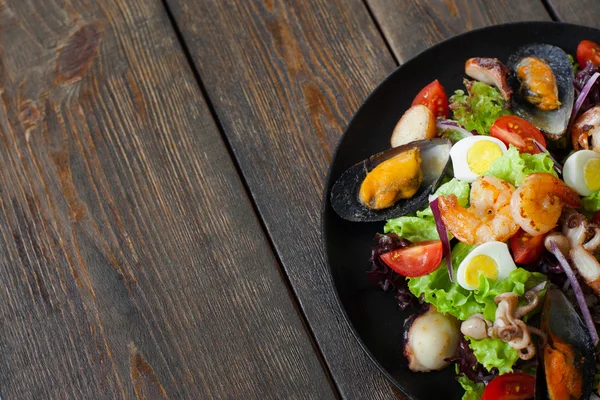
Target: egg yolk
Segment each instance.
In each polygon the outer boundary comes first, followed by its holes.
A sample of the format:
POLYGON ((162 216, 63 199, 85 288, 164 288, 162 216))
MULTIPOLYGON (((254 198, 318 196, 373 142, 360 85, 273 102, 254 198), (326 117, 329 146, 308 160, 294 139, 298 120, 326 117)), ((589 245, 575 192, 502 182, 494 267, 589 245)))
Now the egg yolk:
POLYGON ((498 266, 494 259, 486 255, 482 254, 474 257, 467 265, 465 271, 465 281, 470 287, 477 288, 479 287, 479 276, 482 275, 489 279, 495 280, 498 276, 498 266))
POLYGON ((502 156, 502 149, 495 143, 485 140, 480 140, 482 141, 475 142, 469 149, 467 153, 467 163, 472 172, 480 175, 487 171, 493 161, 502 156))
POLYGON ((584 165, 584 180, 585 184, 590 190, 595 191, 600 190, 600 159, 593 158, 587 161, 584 165))

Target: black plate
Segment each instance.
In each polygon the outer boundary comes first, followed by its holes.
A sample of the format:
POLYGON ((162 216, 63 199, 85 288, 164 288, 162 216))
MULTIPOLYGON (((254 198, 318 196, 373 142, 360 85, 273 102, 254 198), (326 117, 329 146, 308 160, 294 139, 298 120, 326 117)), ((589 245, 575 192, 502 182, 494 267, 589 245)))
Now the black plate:
POLYGON ((395 125, 421 88, 435 79, 439 80, 449 95, 456 89, 463 88, 464 64, 467 59, 473 57, 496 57, 505 62, 510 54, 522 45, 530 43, 549 43, 563 48, 567 53, 575 55, 577 45, 583 38, 600 42, 600 30, 568 24, 548 22, 529 22, 495 26, 472 31, 449 39, 423 52, 398 68, 373 91, 351 120, 339 144, 330 169, 326 185, 322 215, 323 221, 323 237, 333 282, 341 306, 357 338, 364 349, 389 379, 404 393, 412 399, 461 399, 463 392, 456 380, 453 368, 431 373, 412 373, 407 368, 407 363, 402 354, 401 341, 403 320, 414 311, 400 312, 392 295, 384 293, 370 282, 366 273, 370 266, 368 261, 373 238, 376 232, 382 232, 384 223, 354 223, 343 220, 336 215, 329 202, 331 188, 339 176, 348 168, 358 162, 388 148, 390 136, 395 125))

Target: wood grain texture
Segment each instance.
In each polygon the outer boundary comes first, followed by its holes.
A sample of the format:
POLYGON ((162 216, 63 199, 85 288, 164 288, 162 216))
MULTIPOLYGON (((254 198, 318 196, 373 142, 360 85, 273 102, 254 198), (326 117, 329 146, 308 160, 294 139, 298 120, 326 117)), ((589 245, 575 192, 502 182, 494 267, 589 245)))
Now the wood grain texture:
POLYGON ((2 399, 190 398, 265 399, 336 398, 281 276, 275 260, 183 54, 162 3, 158 0, 110 0, 95 2, 83 0, 1 0, 0 5, 0 261, 0 395, 2 399))
POLYGON ((545 9, 541 0, 435 0, 366 0, 374 16, 377 20, 397 59, 402 63, 414 56, 423 50, 447 38, 476 28, 503 23, 532 20, 550 20, 550 16, 545 9))
MULTIPOLYGON (((360 1, 325 0, 295 1, 273 0, 257 1, 229 0, 166 0, 187 45, 269 233, 337 385, 344 398, 361 399, 391 398, 399 396, 370 363, 352 337, 336 304, 321 246, 319 219, 324 178, 336 143, 353 113, 371 90, 395 67, 395 63, 370 16, 365 4, 360 1)), ((514 11, 507 11, 511 7, 506 0, 473 16, 467 2, 457 3, 459 19, 448 28, 437 28, 438 17, 428 14, 430 8, 418 8, 405 16, 405 25, 432 25, 431 30, 413 31, 414 36, 406 36, 397 44, 398 54, 412 54, 453 33, 485 24, 530 18, 549 19, 540 3, 527 0, 514 11), (489 17, 486 13, 499 12, 499 17, 489 17)), ((389 5, 398 9, 407 1, 389 5)))
POLYGON ((320 208, 325 176, 335 145, 351 115, 368 94, 395 66, 363 3, 359 0, 262 1, 168 0, 170 8, 190 50, 203 82, 232 147, 287 274, 343 397, 355 399, 373 399, 396 398, 391 386, 368 359, 352 335, 336 302, 321 247, 320 228, 320 208))
POLYGON ((560 21, 583 25, 598 28, 600 27, 600 3, 596 0, 547 0, 548 5, 549 5, 558 19, 560 21))

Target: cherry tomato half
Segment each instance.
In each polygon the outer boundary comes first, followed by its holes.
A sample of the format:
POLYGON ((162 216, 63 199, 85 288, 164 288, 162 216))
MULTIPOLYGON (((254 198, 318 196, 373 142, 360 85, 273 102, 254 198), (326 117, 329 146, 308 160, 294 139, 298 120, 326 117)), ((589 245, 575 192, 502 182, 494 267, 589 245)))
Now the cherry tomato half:
POLYGON ((600 45, 592 41, 586 40, 582 40, 578 46, 576 55, 580 68, 584 68, 587 62, 591 62, 593 65, 598 66, 600 65, 600 45))
POLYGON ((501 375, 495 378, 488 384, 483 393, 482 400, 522 400, 529 399, 534 397, 535 383, 535 377, 524 373, 514 372, 501 375))
POLYGON ((539 260, 544 250, 544 240, 546 235, 533 236, 521 229, 519 229, 516 234, 510 238, 510 244, 515 262, 525 264, 533 263, 539 260))
POLYGON ((437 79, 423 88, 417 95, 413 101, 412 106, 422 104, 429 108, 437 118, 448 118, 449 112, 449 105, 448 98, 442 86, 437 79))
POLYGON ((385 253, 380 256, 382 260, 388 266, 397 273, 406 277, 416 277, 425 275, 435 270, 440 263, 443 255, 442 242, 438 240, 424 241, 408 247, 402 248, 385 253))
POLYGON ((546 147, 546 142, 541 132, 534 125, 523 119, 516 116, 503 116, 496 120, 490 129, 490 135, 504 142, 507 146, 511 144, 517 148, 520 152, 524 152, 532 154, 536 154, 541 151, 534 145, 532 139, 538 141, 542 146, 546 147))

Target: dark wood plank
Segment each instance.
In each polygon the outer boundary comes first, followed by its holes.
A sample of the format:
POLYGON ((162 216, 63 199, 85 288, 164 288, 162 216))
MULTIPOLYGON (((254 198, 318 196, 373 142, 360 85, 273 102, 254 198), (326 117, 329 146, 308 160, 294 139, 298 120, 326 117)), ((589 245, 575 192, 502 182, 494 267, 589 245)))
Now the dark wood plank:
MULTIPOLYGON (((354 340, 335 301, 320 243, 319 213, 325 174, 335 145, 350 117, 371 90, 396 66, 364 3, 360 1, 324 0, 296 1, 271 0, 260 2, 167 0, 192 55, 197 68, 282 262, 342 396, 349 398, 386 398, 396 396, 391 387, 371 365, 354 340)), ((426 8, 420 8, 405 17, 405 24, 434 23, 426 8)), ((426 31, 404 39, 417 42, 412 51, 420 50, 439 39, 429 37, 426 31)), ((542 7, 539 19, 548 18, 542 7)), ((532 12, 520 18, 534 18, 532 12)), ((395 7, 400 8, 404 2, 396 2, 395 7)), ((450 32, 438 33, 440 39, 450 32)))
POLYGON ((420 52, 444 39, 476 28, 503 23, 531 20, 550 20, 550 17, 540 0, 436 0, 366 0, 399 62, 404 62, 420 52))
POLYGON ((600 3, 596 0, 547 0, 547 4, 550 6, 558 20, 597 28, 599 27, 600 13, 600 3))
POLYGON ((274 258, 173 31, 161 0, 13 0, 0 2, 0 280, 0 396, 4 399, 184 398, 273 399, 335 398, 334 392, 292 301, 274 258))
POLYGON ((202 1, 168 0, 172 11, 193 56, 194 60, 283 264, 342 395, 347 398, 370 399, 395 398, 390 385, 363 353, 346 324, 333 295, 320 238, 320 205, 325 176, 335 145, 351 115, 367 94, 396 66, 361 0, 262 1, 202 1))

